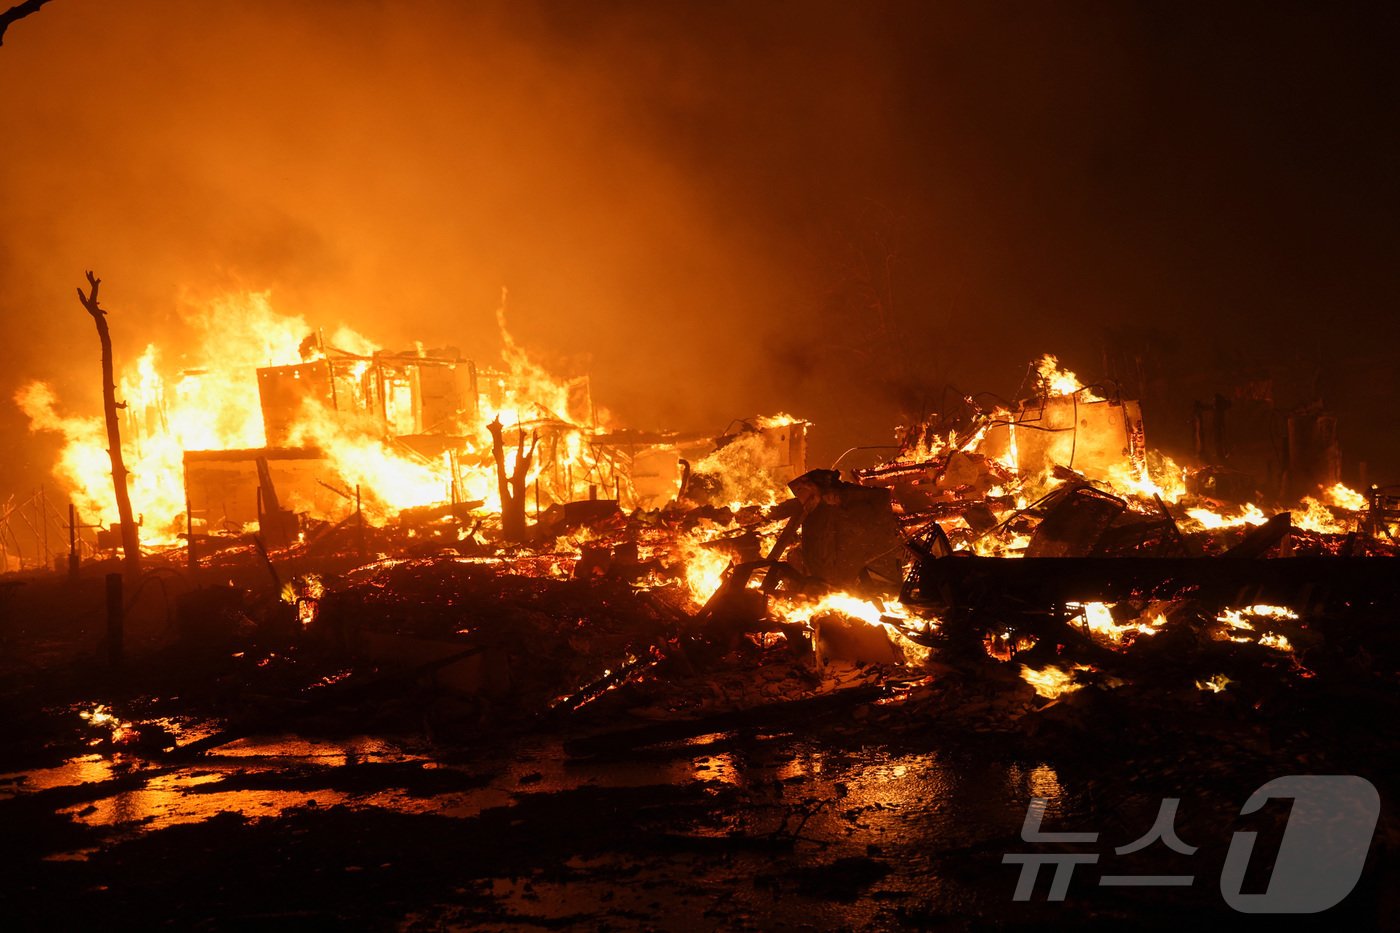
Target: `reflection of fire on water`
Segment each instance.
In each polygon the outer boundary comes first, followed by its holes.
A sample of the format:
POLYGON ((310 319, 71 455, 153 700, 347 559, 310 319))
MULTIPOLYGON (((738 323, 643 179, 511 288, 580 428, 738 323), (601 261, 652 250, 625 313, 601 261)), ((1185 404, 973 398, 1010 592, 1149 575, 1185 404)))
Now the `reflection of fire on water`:
POLYGON ((131 726, 115 716, 109 707, 103 704, 99 704, 90 709, 80 711, 79 715, 83 720, 103 733, 101 737, 91 741, 90 744, 95 745, 107 743, 119 744, 127 738, 131 726))

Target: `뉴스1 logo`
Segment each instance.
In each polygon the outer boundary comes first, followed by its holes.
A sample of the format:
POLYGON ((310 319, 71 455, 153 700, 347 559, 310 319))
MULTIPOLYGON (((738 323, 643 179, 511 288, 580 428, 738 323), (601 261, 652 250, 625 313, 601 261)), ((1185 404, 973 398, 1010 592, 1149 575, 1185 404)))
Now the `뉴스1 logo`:
MULTIPOLYGON (((1303 914, 1325 911, 1345 899, 1359 881, 1381 811, 1378 791, 1368 780, 1355 775, 1290 775, 1272 780, 1255 790, 1240 810, 1241 816, 1255 813, 1270 799, 1291 798, 1293 803, 1265 893, 1243 894, 1242 886, 1252 859, 1267 857, 1254 851, 1258 833, 1238 830, 1232 836, 1219 882, 1221 894, 1231 908, 1242 913, 1303 914)), ((1054 865, 1046 900, 1064 901, 1076 865, 1099 863, 1099 852, 1059 852, 1051 853, 1004 853, 1002 863, 1021 865, 1014 896, 1015 901, 1030 901, 1043 866, 1054 865)), ((1117 856, 1137 852, 1159 842, 1180 855, 1193 855, 1198 849, 1180 839, 1174 828, 1180 798, 1164 798, 1152 827, 1140 838, 1112 850, 1117 856)), ((1041 832, 1047 799, 1035 797, 1029 804, 1021 833, 1022 842, 1080 845, 1097 843, 1098 832, 1041 832)), ((1097 883, 1104 887, 1189 887, 1195 883, 1196 875, 1137 875, 1103 874, 1097 883)))

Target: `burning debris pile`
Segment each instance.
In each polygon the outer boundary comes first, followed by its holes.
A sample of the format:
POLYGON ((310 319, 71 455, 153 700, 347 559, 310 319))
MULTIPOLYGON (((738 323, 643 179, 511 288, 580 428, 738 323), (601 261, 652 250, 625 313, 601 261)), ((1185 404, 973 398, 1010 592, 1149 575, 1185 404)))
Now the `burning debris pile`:
MULTIPOLYGON (((676 715, 808 698, 846 685, 915 694, 952 668, 1016 671, 1020 714, 1084 688, 1150 682, 1203 694, 1316 675, 1312 655, 1362 643, 1339 621, 1358 606, 1394 595, 1394 505, 1379 489, 1366 497, 1337 483, 1272 516, 1248 482, 1210 467, 1187 469, 1149 447, 1140 405, 1107 387, 1084 385, 1049 355, 1034 364, 1026 398, 984 406, 977 400, 902 430, 900 452, 888 462, 847 473, 806 467, 807 422, 787 415, 739 420, 719 437, 619 430, 593 403, 586 378, 558 379, 533 362, 505 331, 502 365, 481 368, 453 348, 390 353, 345 330, 328 339, 255 296, 237 310, 248 326, 230 331, 226 306, 198 364, 164 375, 154 346, 123 379, 135 505, 149 546, 196 572, 262 568, 279 598, 255 605, 228 587, 198 588, 182 597, 182 632, 205 642, 266 631, 367 664, 414 669, 446 693, 471 699, 472 723, 488 709, 532 716, 571 714, 612 693, 676 715), (692 689, 728 672, 747 672, 721 702, 697 703, 692 689)), ((35 428, 62 431, 69 441, 58 469, 84 515, 111 517, 98 423, 61 415, 51 391, 37 383, 19 394, 35 428)))
MULTIPOLYGON (((39 752, 12 767, 93 769, 112 778, 13 797, 7 812, 28 814, 36 853, 78 845, 44 840, 56 825, 76 839, 107 839, 99 828, 71 825, 108 796, 144 787, 155 812, 114 808, 112 820, 180 820, 205 795, 229 811, 190 827, 192 845, 283 872, 287 861, 227 848, 267 820, 289 838, 314 840, 341 825, 358 874, 366 821, 404 817, 405 837, 379 864, 412 863, 411 879, 443 861, 419 827, 496 798, 513 803, 483 812, 480 878, 497 877, 499 840, 515 838, 516 864, 533 867, 550 841, 570 866, 605 832, 648 862, 677 851, 767 871, 843 879, 852 899, 948 842, 908 833, 904 800, 937 810, 956 797, 924 779, 935 753, 1010 762, 997 780, 950 776, 950 787, 975 785, 979 810, 1005 789, 1053 798, 1062 776, 1084 786, 1109 814, 1152 796, 1163 778, 1228 797, 1231 815, 1256 776, 1297 768, 1361 774, 1378 738, 1353 709, 1389 710, 1400 652, 1389 608, 1400 593, 1393 542, 1400 510, 1384 489, 1363 496, 1333 482, 1293 509, 1280 509, 1237 474, 1180 466, 1150 447, 1139 405, 1040 360, 1027 398, 963 408, 904 429, 896 457, 848 473, 806 464, 807 422, 787 415, 746 419, 713 438, 618 430, 591 404, 584 380, 552 380, 508 340, 505 365, 489 372, 450 350, 390 354, 350 340, 286 337, 299 360, 255 369, 227 412, 199 387, 235 384, 225 369, 159 377, 153 351, 126 381, 134 505, 145 517, 146 571, 123 593, 113 554, 119 539, 109 531, 68 575, 31 575, 0 592, 12 620, 6 647, 26 654, 27 714, 11 724, 39 752), (106 609, 107 658, 46 665, 62 615, 76 644, 106 609), (275 764, 287 746, 343 743, 345 764, 275 764), (850 836, 875 813, 899 818, 887 836, 850 836), (249 787, 301 802, 271 819, 249 787), (655 810, 636 801, 681 792, 701 806, 655 810), (545 801, 544 818, 514 838, 520 811, 545 801), (394 746, 403 760, 361 761, 359 747, 394 746), (860 756, 907 750, 910 772, 860 756), (599 772, 620 781, 607 806, 595 804, 599 772), (161 796, 169 772, 181 788, 161 796)), ((63 429, 70 439, 60 469, 86 514, 110 522, 101 426, 59 415, 53 395, 33 386, 22 397, 37 425, 63 429)), ((143 840, 167 855, 173 828, 143 840)), ((989 861, 1016 829, 992 831, 989 861)))

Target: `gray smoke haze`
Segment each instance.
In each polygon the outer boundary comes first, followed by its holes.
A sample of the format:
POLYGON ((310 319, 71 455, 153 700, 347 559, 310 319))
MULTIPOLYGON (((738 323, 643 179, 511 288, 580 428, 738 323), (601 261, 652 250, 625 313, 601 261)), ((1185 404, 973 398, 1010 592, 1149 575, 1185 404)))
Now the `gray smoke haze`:
MULTIPOLYGON (((0 69, 0 395, 32 377, 52 380, 69 406, 96 405, 95 340, 72 292, 87 267, 101 274, 120 354, 133 355, 148 341, 179 344, 181 305, 229 289, 271 290, 275 306, 330 328, 345 322, 387 346, 455 344, 482 361, 495 358, 498 290, 510 288, 510 325, 520 343, 563 369, 592 372, 595 398, 632 426, 719 430, 730 417, 783 408, 818 421, 819 454, 886 440, 902 412, 936 406, 945 385, 1014 392, 1029 358, 1052 351, 1088 379, 1099 375, 1095 344, 1104 327, 1147 325, 1207 356, 1232 357, 1241 346, 1315 359, 1395 333, 1398 133, 1393 118, 1395 13, 1383 10, 1232 6, 1227 10, 1095 4, 504 4, 55 0, 7 32, 0 69)), ((8 404, 3 429, 15 442, 5 479, 35 485, 48 469, 43 451, 8 404)))

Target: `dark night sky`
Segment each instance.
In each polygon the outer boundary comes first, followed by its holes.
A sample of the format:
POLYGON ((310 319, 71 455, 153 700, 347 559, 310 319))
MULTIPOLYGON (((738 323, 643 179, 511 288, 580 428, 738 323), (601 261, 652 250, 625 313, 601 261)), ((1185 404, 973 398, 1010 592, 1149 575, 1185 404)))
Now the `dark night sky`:
MULTIPOLYGON (((1030 357, 1052 351, 1088 379, 1101 375, 1097 347, 1104 328, 1150 330, 1166 358, 1218 373, 1266 360, 1320 369, 1350 456, 1386 457, 1400 428, 1396 400, 1400 131, 1395 115, 1400 14, 1393 5, 1109 3, 826 4, 822 3, 588 4, 304 3, 55 2, 11 28, 0 51, 0 391, 32 378, 52 379, 75 407, 94 402, 96 375, 54 352, 90 336, 72 292, 86 266, 99 269, 127 349, 174 332, 188 303, 230 287, 272 289, 274 304, 327 325, 345 320, 385 344, 453 342, 482 359, 495 355, 495 295, 506 284, 518 340, 563 365, 590 366, 597 399, 633 425, 718 429, 732 416, 783 408, 815 419, 824 452, 888 439, 900 408, 936 400, 944 384, 1012 393, 1030 357)), ((35 486, 46 465, 9 407, 0 422, 16 450, 3 486, 35 486)))

